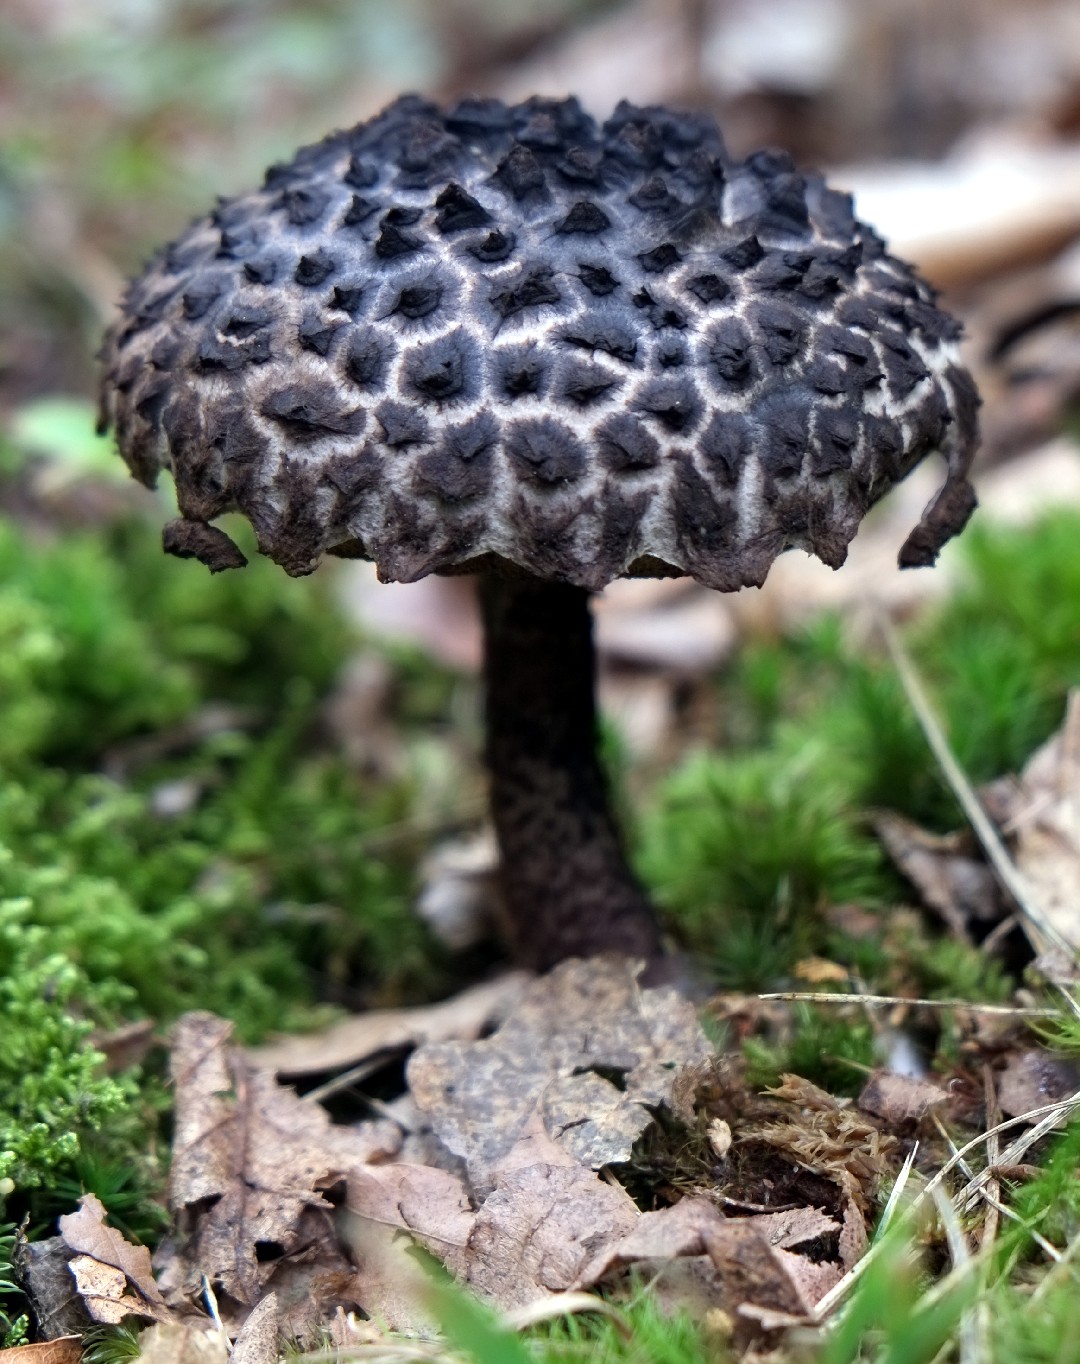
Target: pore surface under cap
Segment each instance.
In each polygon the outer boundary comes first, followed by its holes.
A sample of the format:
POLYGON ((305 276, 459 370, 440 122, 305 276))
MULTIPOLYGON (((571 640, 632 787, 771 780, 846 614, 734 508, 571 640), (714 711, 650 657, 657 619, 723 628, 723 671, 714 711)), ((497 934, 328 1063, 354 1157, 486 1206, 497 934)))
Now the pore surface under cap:
POLYGON ((171 468, 184 520, 170 528, 169 548, 223 568, 243 558, 210 521, 237 509, 252 521, 261 549, 294 575, 311 571, 326 550, 371 557, 385 579, 408 580, 498 556, 539 576, 594 589, 625 573, 679 570, 722 590, 762 582, 777 553, 798 545, 839 566, 867 507, 930 452, 946 456, 948 481, 901 552, 903 563, 929 563, 975 504, 966 476, 976 442, 976 391, 957 359, 958 328, 922 281, 853 216, 850 200, 775 152, 731 160, 711 119, 624 104, 600 127, 575 102, 467 100, 447 112, 413 96, 271 168, 261 189, 223 202, 161 254, 131 287, 104 350, 103 411, 132 470, 147 483, 171 468))

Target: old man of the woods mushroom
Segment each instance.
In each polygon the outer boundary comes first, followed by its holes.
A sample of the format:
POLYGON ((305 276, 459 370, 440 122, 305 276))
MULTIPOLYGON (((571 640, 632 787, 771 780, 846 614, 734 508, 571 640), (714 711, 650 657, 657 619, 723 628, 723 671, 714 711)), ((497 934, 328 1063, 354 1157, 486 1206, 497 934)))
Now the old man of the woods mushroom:
POLYGON ((601 127, 573 100, 466 100, 446 112, 413 96, 271 168, 261 189, 224 201, 160 254, 129 290, 104 350, 103 415, 133 473, 149 485, 168 467, 183 515, 164 529, 165 549, 221 571, 245 560, 213 519, 238 510, 252 522, 260 550, 294 576, 311 573, 324 553, 374 560, 382 580, 412 582, 428 574, 479 573, 486 628, 487 749, 506 909, 520 956, 537 966, 610 948, 654 958, 659 946, 655 915, 625 859, 595 751, 594 666, 588 598, 616 577, 686 574, 721 592, 762 583, 776 555, 795 545, 838 567, 867 509, 930 452, 943 454, 947 481, 899 553, 902 565, 928 565, 975 505, 967 474, 976 441, 976 390, 957 358, 958 324, 935 306, 933 292, 853 215, 851 200, 773 151, 734 161, 708 117, 622 104, 601 127))

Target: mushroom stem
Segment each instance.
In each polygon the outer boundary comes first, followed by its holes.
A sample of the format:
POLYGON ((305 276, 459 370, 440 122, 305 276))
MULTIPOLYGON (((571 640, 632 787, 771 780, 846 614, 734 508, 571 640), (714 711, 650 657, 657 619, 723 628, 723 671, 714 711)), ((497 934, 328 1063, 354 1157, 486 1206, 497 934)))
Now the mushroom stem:
POLYGON ((486 755, 491 777, 491 804, 500 851, 503 900, 519 956, 541 970, 569 956, 586 956, 614 950, 652 960, 660 955, 660 943, 653 909, 627 862, 609 800, 607 783, 598 759, 595 696, 595 659, 588 594, 584 589, 526 578, 484 576, 480 584, 485 625, 486 755))

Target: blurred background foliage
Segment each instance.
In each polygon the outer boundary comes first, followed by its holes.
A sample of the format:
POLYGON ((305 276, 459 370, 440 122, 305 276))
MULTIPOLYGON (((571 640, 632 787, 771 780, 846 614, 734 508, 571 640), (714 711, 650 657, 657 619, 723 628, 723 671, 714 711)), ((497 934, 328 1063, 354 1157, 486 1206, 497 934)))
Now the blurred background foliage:
POLYGON ((1080 116, 1080 14, 1068 0, 954 0, 947 6, 921 0, 513 0, 136 0, 2 0, 0 21, 0 416, 37 392, 89 393, 97 338, 125 276, 216 195, 245 189, 266 165, 328 130, 366 118, 403 88, 449 97, 471 91, 508 96, 576 91, 601 115, 621 96, 704 105, 719 114, 735 151, 775 141, 814 161, 939 156, 980 121, 1010 117, 1035 118, 1069 131, 1080 116))

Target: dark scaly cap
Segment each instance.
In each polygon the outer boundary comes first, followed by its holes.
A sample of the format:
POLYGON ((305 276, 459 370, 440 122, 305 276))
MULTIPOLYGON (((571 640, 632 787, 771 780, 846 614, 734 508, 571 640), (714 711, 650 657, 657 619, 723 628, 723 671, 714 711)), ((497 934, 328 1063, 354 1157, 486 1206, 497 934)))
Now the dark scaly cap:
POLYGON ((114 424, 123 458, 144 483, 171 469, 183 518, 168 529, 165 547, 221 570, 244 559, 212 520, 237 509, 253 523, 260 549, 294 575, 313 571, 324 552, 371 558, 387 581, 510 563, 545 578, 597 590, 617 576, 682 572, 723 591, 762 582, 778 552, 797 545, 838 567, 868 507, 933 451, 947 462, 946 482, 901 550, 902 565, 929 564, 975 506, 967 474, 977 442, 977 391, 958 359, 959 325, 936 306, 932 290, 852 213, 851 200, 773 151, 733 161, 710 118, 623 103, 601 127, 573 100, 466 100, 448 111, 407 96, 364 125, 332 135, 268 172, 262 189, 222 202, 156 258, 129 290, 104 347, 103 424, 114 424))

